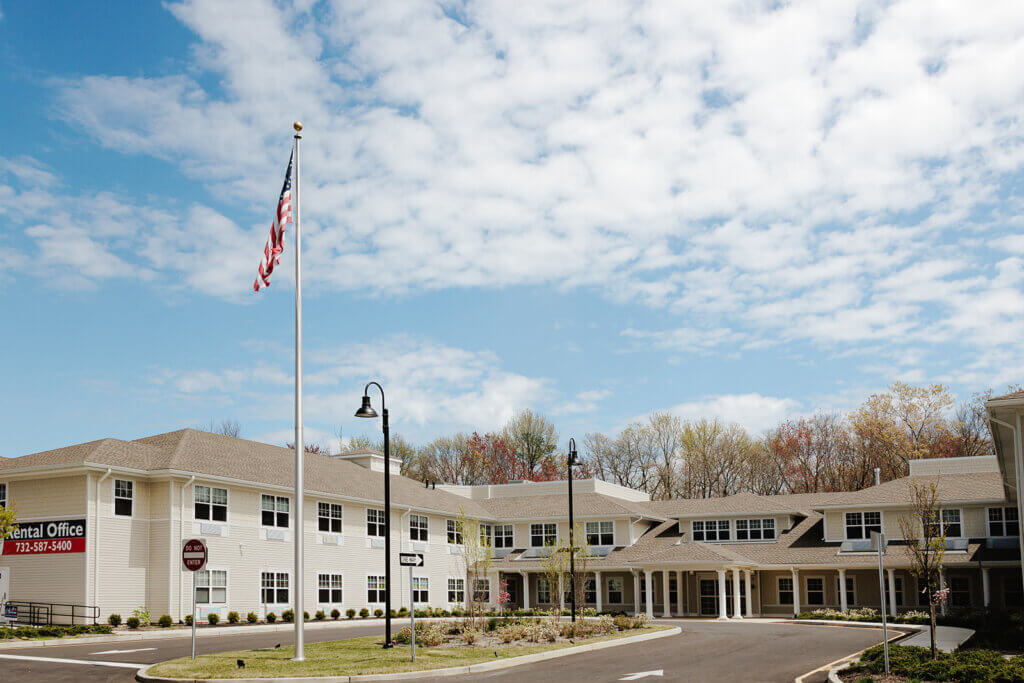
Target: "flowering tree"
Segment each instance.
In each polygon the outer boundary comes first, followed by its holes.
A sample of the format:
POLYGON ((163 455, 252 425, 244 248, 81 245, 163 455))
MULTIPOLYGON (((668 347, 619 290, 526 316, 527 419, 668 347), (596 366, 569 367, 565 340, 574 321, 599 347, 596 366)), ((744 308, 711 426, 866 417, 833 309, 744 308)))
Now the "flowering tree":
POLYGON ((498 605, 503 609, 508 609, 508 607, 512 601, 510 592, 507 590, 508 586, 507 580, 503 579, 499 581, 498 591, 496 596, 498 605))
POLYGON ((945 548, 946 539, 937 498, 938 485, 934 481, 927 484, 911 483, 910 487, 913 495, 910 514, 899 517, 899 526, 911 559, 911 572, 919 581, 924 583, 924 590, 928 597, 930 616, 931 655, 934 660, 938 657, 935 638, 936 620, 936 610, 948 597, 949 589, 940 589, 940 580, 945 548))

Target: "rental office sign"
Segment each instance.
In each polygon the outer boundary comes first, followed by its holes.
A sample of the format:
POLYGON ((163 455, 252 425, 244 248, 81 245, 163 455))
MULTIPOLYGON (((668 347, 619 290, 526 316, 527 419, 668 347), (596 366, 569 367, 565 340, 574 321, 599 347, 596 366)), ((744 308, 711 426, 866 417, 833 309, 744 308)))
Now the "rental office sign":
POLYGON ((86 519, 71 519, 33 522, 19 522, 13 532, 1 545, 3 556, 31 554, 77 553, 86 551, 86 519))

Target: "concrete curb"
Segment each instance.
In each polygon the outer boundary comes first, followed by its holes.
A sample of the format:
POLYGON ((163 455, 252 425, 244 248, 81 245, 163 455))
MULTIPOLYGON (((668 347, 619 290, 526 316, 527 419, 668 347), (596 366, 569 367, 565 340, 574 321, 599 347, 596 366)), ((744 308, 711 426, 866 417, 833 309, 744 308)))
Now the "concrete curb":
POLYGON ((136 680, 142 683, 265 683, 270 680, 285 683, 360 683, 374 681, 404 680, 428 677, 443 677, 500 670, 526 664, 634 643, 677 635, 681 633, 681 627, 672 627, 659 631, 572 647, 519 656, 501 660, 463 666, 407 672, 330 677, 278 678, 188 679, 167 678, 147 675, 147 671, 158 664, 148 666, 136 673, 136 680))
POLYGON ((840 672, 848 668, 852 665, 852 660, 830 669, 828 675, 828 679, 829 683, 843 683, 839 676, 839 672, 840 672))

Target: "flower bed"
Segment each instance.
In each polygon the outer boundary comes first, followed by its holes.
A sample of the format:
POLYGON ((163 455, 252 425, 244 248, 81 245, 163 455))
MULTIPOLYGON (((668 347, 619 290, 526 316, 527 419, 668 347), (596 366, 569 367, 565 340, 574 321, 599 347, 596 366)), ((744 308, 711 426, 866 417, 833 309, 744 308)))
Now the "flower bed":
MULTIPOLYGON (((486 647, 532 643, 553 643, 615 634, 619 632, 646 628, 652 621, 645 615, 631 617, 606 615, 595 619, 582 619, 574 623, 567 621, 555 621, 538 617, 500 619, 492 617, 486 621, 442 622, 416 624, 416 643, 428 647, 459 647, 463 646, 486 647)), ((412 629, 406 625, 393 638, 396 643, 407 644, 411 642, 412 629)))
MULTIPOLYGON (((826 608, 802 612, 798 615, 798 619, 805 619, 866 622, 880 622, 882 618, 879 612, 871 608, 862 608, 843 611, 826 608)), ((898 614, 895 618, 890 616, 886 619, 892 623, 919 624, 930 624, 930 618, 928 612, 920 611, 909 611, 898 614)))
MULTIPOLYGON (((917 647, 890 646, 890 669, 896 680, 939 681, 950 681, 956 683, 996 683, 1024 681, 1024 655, 1008 659, 992 650, 961 650, 950 653, 940 652, 938 658, 933 660, 927 648, 917 647)), ((855 683, 865 683, 876 680, 874 676, 879 676, 879 680, 894 680, 882 678, 884 670, 883 647, 875 646, 865 651, 856 664, 842 672, 842 680, 855 683)))

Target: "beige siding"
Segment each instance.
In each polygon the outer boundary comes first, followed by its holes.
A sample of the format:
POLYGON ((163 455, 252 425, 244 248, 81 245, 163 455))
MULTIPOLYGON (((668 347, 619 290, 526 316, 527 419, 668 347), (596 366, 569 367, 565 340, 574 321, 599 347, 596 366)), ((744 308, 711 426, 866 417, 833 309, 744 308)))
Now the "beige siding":
POLYGON ((84 514, 86 507, 86 475, 26 480, 16 480, 8 483, 8 501, 15 506, 19 518, 25 521, 58 518, 84 514))

